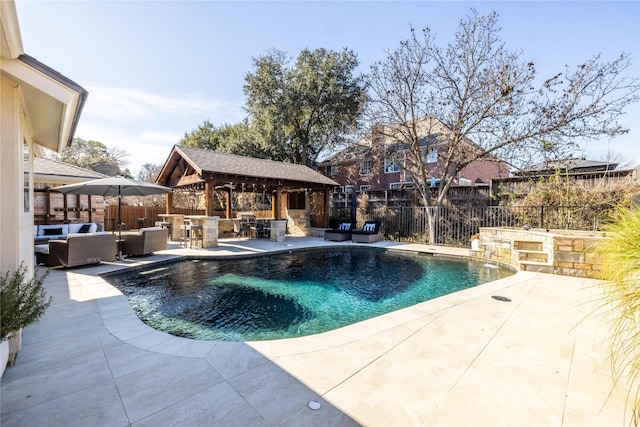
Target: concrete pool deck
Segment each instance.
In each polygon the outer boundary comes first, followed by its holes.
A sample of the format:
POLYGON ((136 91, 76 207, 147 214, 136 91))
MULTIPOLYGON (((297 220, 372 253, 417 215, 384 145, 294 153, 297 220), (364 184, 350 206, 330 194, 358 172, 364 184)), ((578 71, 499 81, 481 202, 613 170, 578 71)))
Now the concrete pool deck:
MULTIPOLYGON (((622 386, 612 390, 605 325, 590 303, 598 294, 592 280, 525 272, 336 330, 310 337, 264 342, 234 343, 194 341, 156 331, 139 321, 123 296, 97 274, 189 254, 217 256, 292 249, 311 246, 352 244, 348 242, 325 242, 319 238, 287 238, 284 243, 242 239, 221 240, 219 248, 210 250, 169 249, 153 256, 83 268, 51 270, 45 289, 55 300, 41 321, 23 330, 23 347, 14 366, 7 368, 1 382, 1 426, 167 426, 359 426, 603 426, 624 425, 626 389, 622 386), (308 409, 310 400, 322 403, 320 410, 308 409), (494 295, 509 297, 511 302, 495 300, 494 295)), ((369 245, 461 256, 469 254, 465 249, 383 242, 369 245)))

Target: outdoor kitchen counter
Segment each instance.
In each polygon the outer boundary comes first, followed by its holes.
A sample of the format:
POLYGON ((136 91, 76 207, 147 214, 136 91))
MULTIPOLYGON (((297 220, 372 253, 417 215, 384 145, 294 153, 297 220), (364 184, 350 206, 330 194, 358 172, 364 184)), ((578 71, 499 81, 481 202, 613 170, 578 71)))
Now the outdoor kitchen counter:
POLYGON ((170 240, 175 241, 179 241, 180 235, 180 226, 184 224, 184 220, 185 216, 182 214, 158 214, 159 217, 163 218, 164 222, 167 222, 171 224, 170 240))
POLYGON ((203 232, 203 248, 214 248, 218 247, 218 232, 220 217, 216 216, 187 215, 183 218, 190 221, 192 225, 198 225, 202 226, 203 232))

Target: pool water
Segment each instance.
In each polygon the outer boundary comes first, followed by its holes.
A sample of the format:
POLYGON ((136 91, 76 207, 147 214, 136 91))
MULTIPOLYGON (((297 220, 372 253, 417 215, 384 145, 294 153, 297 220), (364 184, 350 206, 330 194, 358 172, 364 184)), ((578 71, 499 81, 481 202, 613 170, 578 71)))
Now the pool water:
POLYGON ((123 292, 140 319, 154 328, 178 336, 206 340, 237 341, 268 340, 304 336, 328 331, 513 274, 510 270, 484 265, 476 261, 461 261, 373 248, 346 247, 342 248, 318 249, 256 256, 251 258, 207 260, 188 260, 106 276, 107 280, 123 292))

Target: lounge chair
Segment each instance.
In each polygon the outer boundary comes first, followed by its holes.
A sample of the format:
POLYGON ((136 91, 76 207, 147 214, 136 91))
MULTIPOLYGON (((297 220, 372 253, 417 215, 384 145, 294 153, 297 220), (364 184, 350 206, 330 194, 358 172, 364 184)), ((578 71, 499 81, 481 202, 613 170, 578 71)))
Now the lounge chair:
POLYGON ((325 230, 324 236, 324 240, 339 241, 343 241, 350 240, 352 236, 352 230, 355 228, 356 224, 355 222, 342 222, 334 229, 325 230))
POLYGON ((71 267, 99 263, 103 261, 115 261, 117 252, 116 237, 114 234, 104 233, 96 233, 94 234, 68 234, 66 240, 51 240, 48 242, 49 248, 49 255, 48 260, 50 265, 61 265, 65 267, 71 267))
POLYGON ((366 221, 362 228, 363 229, 357 229, 352 231, 352 241, 358 243, 370 243, 384 240, 384 235, 380 233, 381 226, 381 222, 377 221, 366 221))
POLYGON ((139 230, 138 234, 128 234, 124 236, 121 245, 121 249, 124 254, 129 256, 146 255, 150 254, 156 251, 167 249, 168 229, 160 227, 153 227, 149 228, 143 228, 139 230))

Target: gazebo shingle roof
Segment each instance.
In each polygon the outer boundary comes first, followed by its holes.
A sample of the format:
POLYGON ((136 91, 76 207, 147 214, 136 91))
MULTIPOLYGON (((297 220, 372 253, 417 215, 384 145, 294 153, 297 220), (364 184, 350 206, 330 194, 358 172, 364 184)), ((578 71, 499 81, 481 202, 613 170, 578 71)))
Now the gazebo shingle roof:
POLYGON ((175 146, 174 150, 180 153, 197 171, 200 176, 207 172, 217 174, 264 178, 278 180, 294 181, 336 186, 340 184, 304 165, 287 163, 249 157, 184 146, 175 146))

